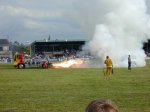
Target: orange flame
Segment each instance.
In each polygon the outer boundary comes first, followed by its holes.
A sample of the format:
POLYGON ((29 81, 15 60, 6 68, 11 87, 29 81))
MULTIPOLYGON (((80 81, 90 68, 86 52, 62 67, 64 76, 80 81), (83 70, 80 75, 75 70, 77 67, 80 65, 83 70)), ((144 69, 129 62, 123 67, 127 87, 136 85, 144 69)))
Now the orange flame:
POLYGON ((53 64, 53 67, 56 68, 66 68, 75 67, 79 67, 82 63, 83 65, 84 61, 80 59, 73 59, 71 60, 70 60, 58 63, 53 64))

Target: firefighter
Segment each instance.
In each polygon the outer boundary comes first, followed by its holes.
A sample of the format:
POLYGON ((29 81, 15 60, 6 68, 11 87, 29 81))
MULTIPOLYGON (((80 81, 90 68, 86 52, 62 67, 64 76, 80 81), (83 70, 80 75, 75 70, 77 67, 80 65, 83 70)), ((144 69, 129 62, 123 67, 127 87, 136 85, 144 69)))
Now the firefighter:
POLYGON ((106 56, 106 58, 104 62, 105 65, 106 63, 106 75, 111 75, 112 73, 112 69, 113 65, 112 60, 108 57, 110 56, 106 56))

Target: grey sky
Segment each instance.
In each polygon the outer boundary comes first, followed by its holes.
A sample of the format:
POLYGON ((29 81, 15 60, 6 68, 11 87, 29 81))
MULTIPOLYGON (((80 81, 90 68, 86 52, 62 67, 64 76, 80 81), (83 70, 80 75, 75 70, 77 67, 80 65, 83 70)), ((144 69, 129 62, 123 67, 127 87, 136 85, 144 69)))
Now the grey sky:
MULTIPOLYGON (((79 3, 80 5, 80 0, 0 0, 0 38, 8 38, 12 41, 16 40, 23 43, 27 41, 33 42, 35 40, 42 40, 49 37, 50 34, 52 40, 58 39, 62 40, 69 39, 83 39, 86 37, 80 26, 75 19, 74 15, 75 15, 74 1, 79 3)), ((150 6, 150 0, 147 0, 147 6, 150 6)))

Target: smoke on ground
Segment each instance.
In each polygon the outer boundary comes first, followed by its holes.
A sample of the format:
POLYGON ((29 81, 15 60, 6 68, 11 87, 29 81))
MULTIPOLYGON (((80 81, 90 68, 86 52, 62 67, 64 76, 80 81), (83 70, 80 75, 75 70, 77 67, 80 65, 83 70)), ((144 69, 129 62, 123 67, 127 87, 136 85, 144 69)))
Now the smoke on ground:
POLYGON ((88 38, 89 42, 84 46, 84 50, 88 50, 94 56, 99 58, 100 62, 104 62, 103 61, 108 54, 112 59, 115 67, 116 66, 127 66, 127 59, 129 54, 130 54, 135 66, 144 66, 145 64, 145 60, 146 56, 143 49, 143 43, 147 41, 150 37, 150 18, 148 14, 146 3, 146 0, 81 0, 83 1, 76 0, 75 5, 76 11, 76 19, 80 24, 85 33, 88 38))

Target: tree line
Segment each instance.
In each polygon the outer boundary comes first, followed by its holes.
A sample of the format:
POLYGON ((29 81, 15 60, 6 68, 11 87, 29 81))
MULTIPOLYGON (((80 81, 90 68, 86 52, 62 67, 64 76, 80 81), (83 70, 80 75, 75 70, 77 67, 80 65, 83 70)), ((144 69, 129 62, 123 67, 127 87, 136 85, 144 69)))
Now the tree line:
POLYGON ((30 53, 30 44, 25 44, 17 42, 19 41, 15 41, 11 43, 10 44, 10 48, 12 52, 12 54, 15 54, 16 52, 20 53, 24 53, 29 55, 30 53))

